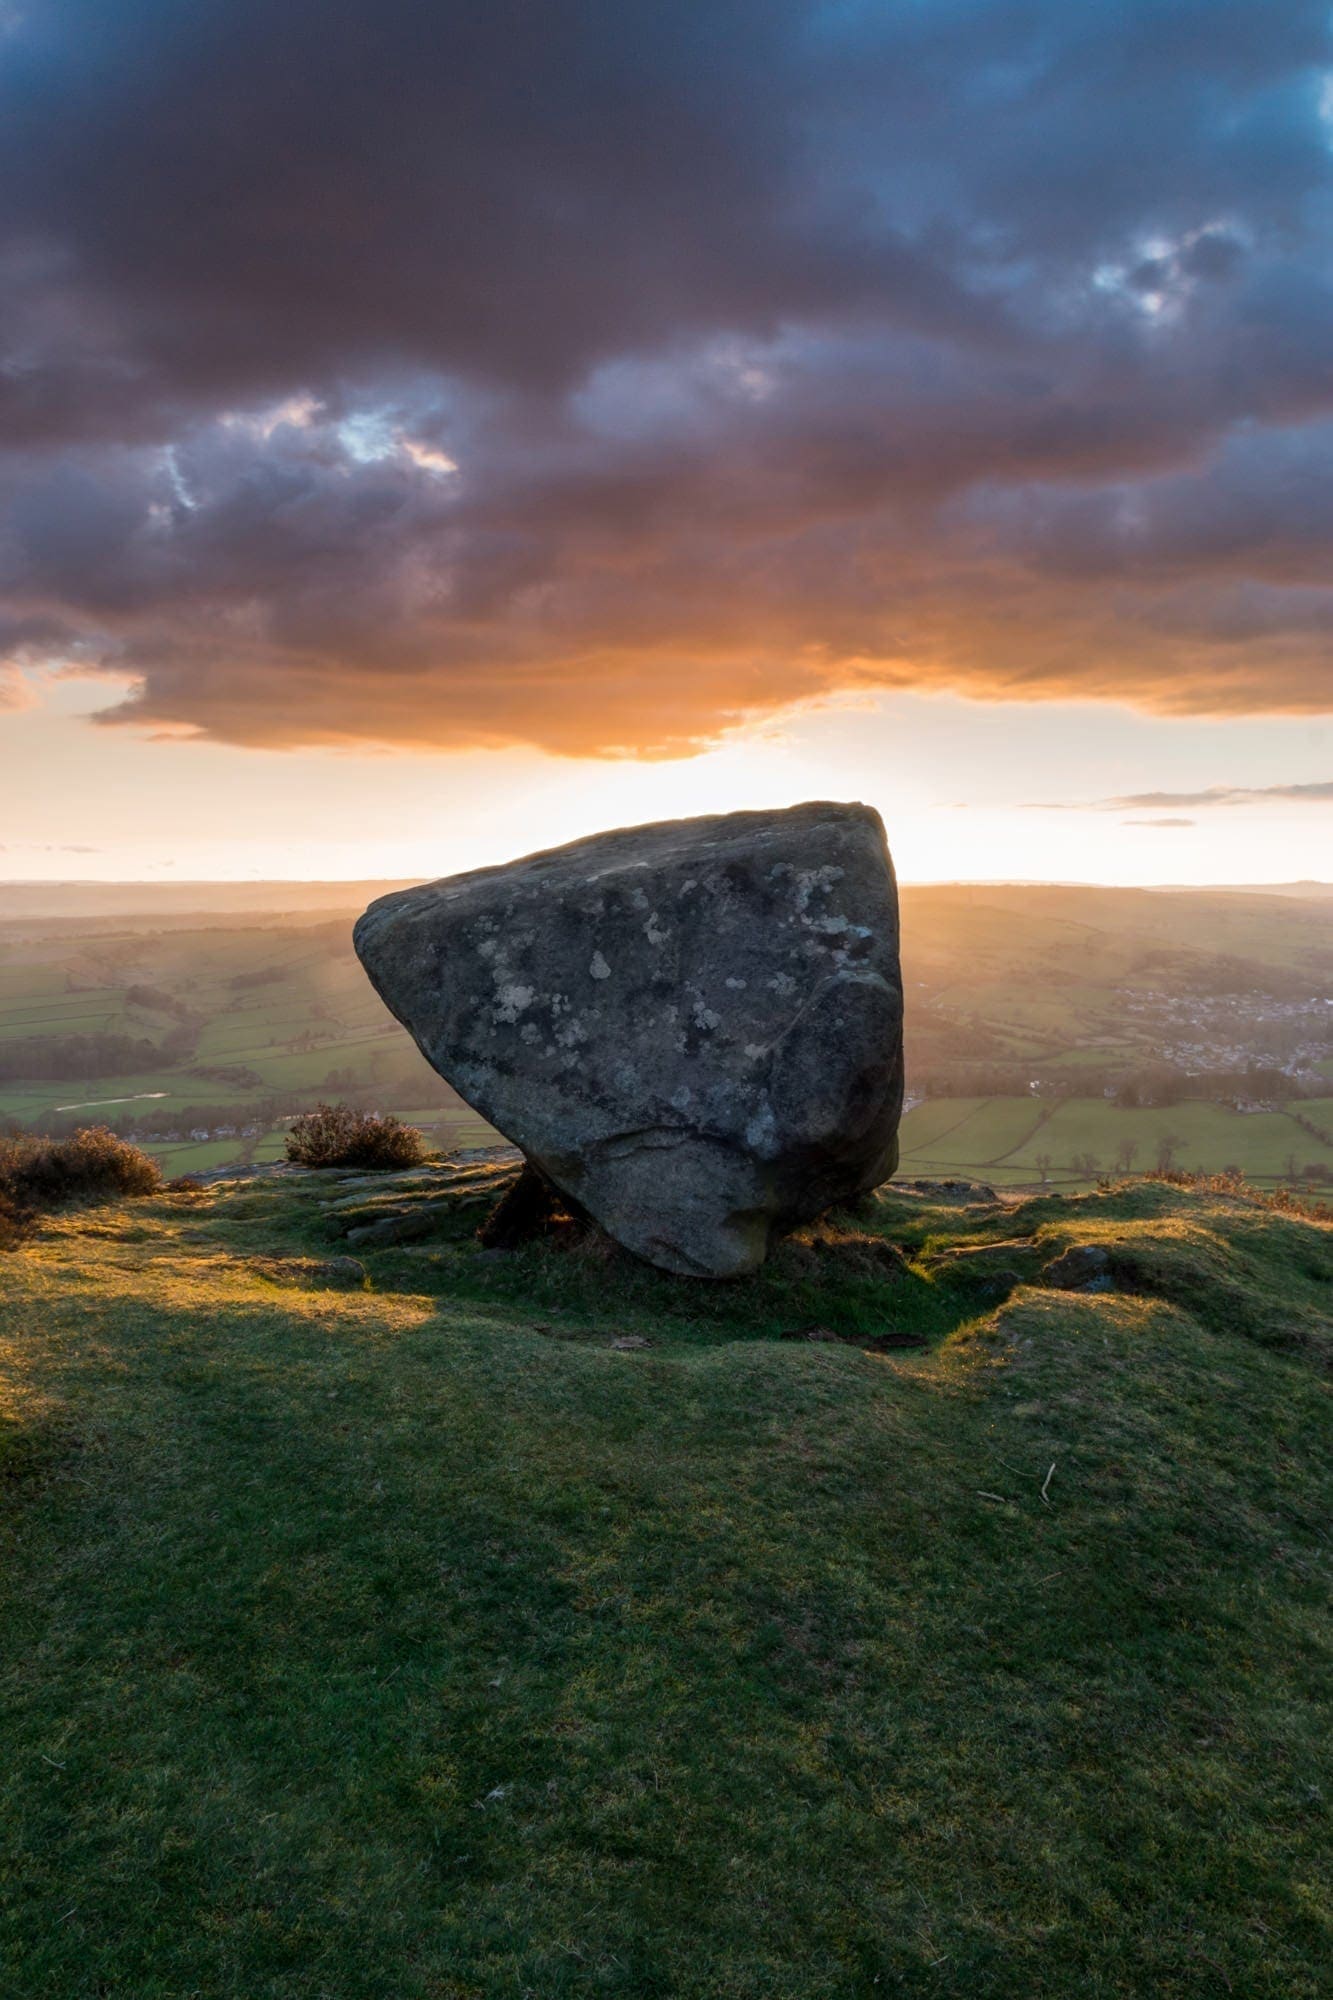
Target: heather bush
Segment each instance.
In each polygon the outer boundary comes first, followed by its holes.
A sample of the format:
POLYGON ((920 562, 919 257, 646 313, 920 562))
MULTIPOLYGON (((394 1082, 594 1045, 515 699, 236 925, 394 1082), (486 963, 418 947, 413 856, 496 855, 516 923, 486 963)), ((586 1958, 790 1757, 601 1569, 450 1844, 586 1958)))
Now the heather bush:
POLYGON ((17 1248, 32 1226, 32 1215, 19 1209, 4 1194, 0 1192, 0 1252, 17 1248))
POLYGON ((36 1213, 80 1201, 94 1201, 153 1193, 161 1187, 161 1173, 155 1162, 138 1148, 106 1128, 84 1128, 61 1140, 22 1134, 0 1137, 0 1246, 11 1246, 22 1236, 36 1213))
POLYGON ((312 1111, 300 1115, 294 1120, 285 1142, 288 1160, 311 1168, 352 1167, 374 1170, 402 1169, 420 1164, 428 1150, 422 1133, 391 1115, 359 1111, 346 1104, 320 1104, 312 1111))
POLYGON ((1287 1186, 1280 1186, 1270 1191, 1262 1190, 1247 1183, 1238 1168, 1228 1168, 1216 1173, 1181 1170, 1158 1171, 1145 1175, 1145 1179, 1197 1191, 1234 1195, 1264 1207, 1311 1221, 1324 1223, 1333 1222, 1333 1204, 1287 1186))

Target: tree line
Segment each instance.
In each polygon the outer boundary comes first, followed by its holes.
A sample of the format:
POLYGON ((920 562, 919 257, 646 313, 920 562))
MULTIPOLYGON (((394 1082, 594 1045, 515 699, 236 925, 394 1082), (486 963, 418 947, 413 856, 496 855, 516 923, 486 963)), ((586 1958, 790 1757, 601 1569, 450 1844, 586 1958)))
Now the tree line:
POLYGON ((0 1080, 28 1080, 79 1081, 149 1072, 189 1051, 191 1037, 176 1049, 171 1046, 181 1031, 173 1031, 161 1042, 121 1033, 104 1033, 25 1038, 0 1042, 0 1080))
POLYGON ((909 1088, 917 1097, 934 1098, 1013 1096, 1056 1097, 1105 1097, 1122 1107, 1164 1107, 1197 1101, 1225 1104, 1284 1104, 1307 1095, 1327 1094, 1318 1087, 1306 1085, 1278 1067, 1257 1065, 1236 1069, 1189 1072, 1163 1062, 1126 1069, 1123 1064, 1052 1068, 1029 1062, 1025 1064, 968 1061, 918 1066, 909 1064, 909 1088))

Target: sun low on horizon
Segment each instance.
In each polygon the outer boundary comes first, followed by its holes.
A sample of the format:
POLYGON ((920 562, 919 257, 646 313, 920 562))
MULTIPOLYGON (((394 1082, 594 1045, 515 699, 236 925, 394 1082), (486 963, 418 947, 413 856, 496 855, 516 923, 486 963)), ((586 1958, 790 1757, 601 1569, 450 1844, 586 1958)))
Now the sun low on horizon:
POLYGON ((1333 41, 1322 9, 1124 5, 764 6, 427 10, 414 0, 323 10, 219 0, 172 15, 145 0, 91 17, 79 0, 0 6, 0 241, 7 311, 0 337, 0 881, 313 879, 444 875, 622 824, 821 798, 863 799, 881 811, 901 878, 1256 884, 1329 876, 1333 785, 1333 41))
POLYGON ((900 881, 1051 879, 1112 884, 1273 883, 1327 874, 1327 785, 1281 782, 1278 772, 1319 768, 1319 732, 1285 723, 1164 724, 1090 704, 1003 705, 907 695, 809 707, 750 731, 738 730, 687 758, 572 758, 523 749, 447 753, 356 747, 288 753, 98 731, 85 712, 89 683, 51 687, 7 725, 16 754, 4 813, 15 838, 0 844, 0 880, 138 882, 427 878, 501 861, 615 826, 832 798, 865 800, 883 815, 900 881), (1145 788, 1133 796, 1113 792, 1129 769, 1145 788))

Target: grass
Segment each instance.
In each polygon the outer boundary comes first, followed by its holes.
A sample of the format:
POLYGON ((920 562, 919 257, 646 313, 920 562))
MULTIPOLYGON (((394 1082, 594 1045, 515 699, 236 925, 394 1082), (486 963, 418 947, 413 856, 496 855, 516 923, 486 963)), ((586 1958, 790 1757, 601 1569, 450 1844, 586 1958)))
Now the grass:
MULTIPOLYGON (((170 1144, 153 1144, 145 1148, 159 1163, 165 1177, 171 1178, 204 1172, 236 1163, 243 1142, 224 1140, 170 1144)), ((275 1159, 282 1157, 283 1145, 281 1139, 276 1139, 270 1156, 275 1159)))
POLYGON ((0 1487, 4 1861, 0 1954, 15 1994, 221 2000, 465 2000, 500 1995, 842 2000, 842 1996, 1181 1996, 1316 2000, 1330 1953, 1327 1531, 1333 1430, 1319 1352, 1328 1335, 1333 1232, 1226 1195, 1158 1185, 973 1208, 889 1194, 857 1228, 795 1243, 758 1279, 711 1288, 552 1243, 496 1260, 476 1253, 469 1207, 423 1252, 368 1255, 365 1290, 281 1281, 331 1253, 332 1202, 356 1187, 313 1174, 67 1215, 0 1266, 0 1487), (1071 1296, 1041 1286, 1041 1267, 1071 1241, 1114 1246, 1137 1289, 1071 1296), (920 1351, 869 1353, 866 1335, 927 1336, 920 1351), (850 1344, 773 1339, 816 1318, 850 1344), (902 1245, 909 1267, 871 1266, 867 1238, 902 1245))

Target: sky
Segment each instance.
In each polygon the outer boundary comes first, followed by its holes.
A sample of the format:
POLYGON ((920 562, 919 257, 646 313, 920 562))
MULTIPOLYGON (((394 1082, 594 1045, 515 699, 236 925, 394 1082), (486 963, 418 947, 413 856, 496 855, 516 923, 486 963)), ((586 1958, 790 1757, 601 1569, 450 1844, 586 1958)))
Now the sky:
POLYGON ((622 822, 822 797, 863 797, 880 808, 903 877, 1259 883, 1333 874, 1333 16, 1303 0, 710 0, 706 8, 611 0, 429 0, 0 0, 0 879, 344 878, 449 873, 622 822))

